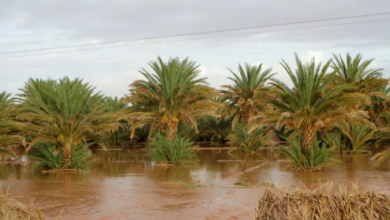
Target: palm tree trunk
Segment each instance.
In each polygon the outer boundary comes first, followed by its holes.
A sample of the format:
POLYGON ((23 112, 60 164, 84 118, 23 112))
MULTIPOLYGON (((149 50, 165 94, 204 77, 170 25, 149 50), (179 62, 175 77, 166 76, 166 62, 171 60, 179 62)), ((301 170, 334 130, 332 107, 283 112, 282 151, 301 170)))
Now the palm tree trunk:
POLYGON ((305 155, 307 154, 309 149, 313 147, 314 143, 315 134, 315 130, 310 127, 308 127, 302 131, 301 148, 301 153, 305 155))
POLYGON ((168 140, 171 142, 173 142, 174 138, 175 140, 177 127, 177 122, 171 120, 168 124, 168 140))
POLYGON ((65 169, 71 169, 72 167, 72 160, 71 145, 68 143, 66 143, 62 150, 63 152, 63 161, 62 168, 65 169))

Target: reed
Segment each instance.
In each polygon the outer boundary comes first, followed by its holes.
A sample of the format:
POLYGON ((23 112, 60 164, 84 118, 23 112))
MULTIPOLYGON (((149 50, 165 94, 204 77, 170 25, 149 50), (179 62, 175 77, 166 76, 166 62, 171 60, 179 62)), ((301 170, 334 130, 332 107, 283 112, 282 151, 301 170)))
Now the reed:
POLYGON ((6 194, 2 192, 0 192, 0 219, 9 220, 41 220, 45 219, 41 211, 36 208, 33 204, 33 202, 28 206, 24 206, 22 203, 18 202, 12 198, 11 198, 6 194))
POLYGON ((323 219, 346 220, 370 220, 389 219, 390 213, 390 200, 388 195, 376 193, 375 191, 360 191, 355 183, 352 187, 342 187, 336 188, 332 182, 330 182, 314 190, 303 189, 292 191, 287 191, 279 189, 267 187, 262 198, 258 202, 253 220, 267 220, 271 219, 286 220, 318 220, 323 219))

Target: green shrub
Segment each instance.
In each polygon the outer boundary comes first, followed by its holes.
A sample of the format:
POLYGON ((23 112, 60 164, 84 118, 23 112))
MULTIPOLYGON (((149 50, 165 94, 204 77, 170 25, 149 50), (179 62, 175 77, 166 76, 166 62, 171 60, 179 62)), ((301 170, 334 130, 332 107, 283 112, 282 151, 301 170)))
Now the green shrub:
POLYGON ((337 131, 332 133, 326 132, 324 135, 322 139, 325 142, 330 146, 335 149, 338 149, 340 152, 341 153, 348 150, 348 144, 349 146, 348 139, 346 138, 342 138, 343 134, 337 131))
POLYGON ((329 164, 330 162, 334 161, 333 156, 334 147, 329 147, 325 142, 321 142, 316 138, 313 146, 306 151, 308 153, 304 154, 302 153, 300 143, 300 137, 298 136, 293 139, 293 140, 289 142, 291 146, 289 147, 285 147, 281 149, 281 153, 287 156, 293 163, 295 167, 299 170, 314 170, 319 169, 324 166, 329 164))
POLYGON ((349 153, 350 152, 355 153, 364 152, 367 147, 370 143, 374 141, 375 137, 375 130, 365 125, 352 123, 350 126, 342 129, 338 129, 332 133, 326 133, 323 139, 327 144, 336 149, 338 148, 341 153, 345 151, 349 153))
POLYGON ((179 123, 178 124, 178 131, 177 135, 181 137, 189 139, 194 141, 198 139, 199 137, 199 133, 197 133, 194 127, 187 123, 181 122, 179 123))
POLYGON ((154 138, 148 145, 147 143, 147 148, 153 159, 160 163, 177 164, 193 162, 197 158, 193 150, 194 146, 192 141, 188 138, 181 137, 180 135, 176 136, 175 140, 172 142, 169 141, 167 137, 159 133, 156 133, 154 138))
POLYGON ((274 128, 274 131, 276 135, 279 139, 281 141, 288 141, 288 137, 296 130, 294 129, 287 129, 286 126, 283 126, 279 129, 274 128))
MULTIPOLYGON (((41 142, 43 143, 38 143, 33 146, 29 152, 29 157, 36 160, 40 162, 37 166, 42 166, 46 167, 50 169, 62 169, 62 164, 63 158, 62 153, 56 145, 50 142, 41 142)), ((83 169, 87 167, 90 163, 88 159, 91 155, 88 151, 88 146, 80 144, 72 148, 72 168, 77 169, 83 169)))
POLYGON ((199 125, 198 125, 201 137, 202 136, 206 136, 209 141, 212 142, 219 142, 226 143, 226 138, 229 134, 231 131, 231 125, 232 119, 219 119, 214 116, 206 115, 203 119, 199 121, 199 125))
POLYGON ((245 153, 256 151, 261 147, 265 146, 266 142, 270 139, 271 135, 270 134, 265 128, 261 127, 249 132, 248 129, 247 125, 243 123, 239 123, 241 124, 236 125, 231 134, 228 135, 227 139, 229 139, 228 144, 235 147, 238 147, 238 151, 239 150, 245 153))

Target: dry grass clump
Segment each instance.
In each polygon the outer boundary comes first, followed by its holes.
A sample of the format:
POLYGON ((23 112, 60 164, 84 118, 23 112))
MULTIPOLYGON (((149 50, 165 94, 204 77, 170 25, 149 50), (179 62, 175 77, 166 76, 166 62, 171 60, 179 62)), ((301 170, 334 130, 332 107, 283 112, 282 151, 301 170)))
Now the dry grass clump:
POLYGON ((268 220, 272 219, 285 220, 321 220, 325 219, 338 220, 381 220, 390 219, 390 202, 389 195, 379 194, 372 191, 365 192, 359 191, 356 184, 351 188, 341 187, 336 189, 333 183, 329 183, 312 191, 307 189, 292 191, 291 192, 273 188, 267 188, 263 196, 259 201, 258 205, 255 212, 254 220, 268 220))
POLYGON ((11 198, 5 194, 1 192, 0 193, 0 220, 41 220, 45 219, 41 211, 34 207, 32 203, 31 204, 31 205, 27 207, 11 198))

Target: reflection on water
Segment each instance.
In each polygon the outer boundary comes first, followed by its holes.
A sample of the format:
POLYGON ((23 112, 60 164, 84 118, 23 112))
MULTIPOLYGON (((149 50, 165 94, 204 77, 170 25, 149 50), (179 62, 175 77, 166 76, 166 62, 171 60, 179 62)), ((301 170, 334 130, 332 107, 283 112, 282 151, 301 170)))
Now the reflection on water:
POLYGON ((137 150, 94 151, 94 165, 80 174, 42 174, 40 169, 31 165, 9 164, 0 164, 0 185, 3 190, 9 189, 12 194, 19 197, 23 202, 29 202, 31 198, 35 198, 36 206, 41 209, 49 218, 54 219, 63 208, 65 215, 63 219, 215 219, 242 218, 250 216, 256 202, 257 194, 260 190, 258 186, 264 183, 272 183, 280 187, 295 187, 299 186, 314 187, 322 182, 333 181, 340 183, 347 183, 351 181, 358 181, 359 185, 365 188, 375 187, 380 191, 388 193, 390 189, 390 164, 384 164, 384 168, 376 169, 370 155, 337 155, 338 162, 324 170, 312 172, 297 172, 289 170, 289 164, 278 150, 265 150, 259 154, 249 155, 244 156, 230 153, 226 150, 198 150, 199 163, 180 166, 156 166, 144 149, 137 150), (253 186, 246 188, 233 185, 238 181, 246 181, 253 186))

